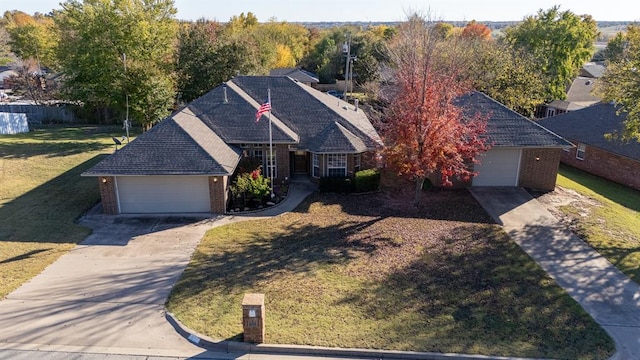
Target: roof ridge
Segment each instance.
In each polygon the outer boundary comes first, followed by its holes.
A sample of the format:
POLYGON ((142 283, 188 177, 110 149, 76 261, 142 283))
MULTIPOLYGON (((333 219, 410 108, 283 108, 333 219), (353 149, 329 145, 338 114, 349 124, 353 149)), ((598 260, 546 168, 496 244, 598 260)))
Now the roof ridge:
POLYGON ((171 118, 197 145, 207 153, 212 160, 216 162, 228 172, 228 176, 232 174, 240 158, 239 154, 235 151, 226 143, 222 139, 218 134, 200 120, 190 109, 186 108, 176 114, 171 118), (215 156, 216 153, 222 153, 224 160, 231 160, 230 164, 222 163, 215 156), (236 158, 234 163, 233 158, 236 158))
MULTIPOLYGON (((231 90, 235 92, 251 105, 257 112, 261 105, 249 95, 239 86, 232 81, 235 79, 232 79, 225 84, 231 89, 231 90)), ((299 135, 281 121, 279 118, 272 114, 270 114, 270 121, 274 124, 282 131, 288 136, 297 142, 301 141, 299 135)))
MULTIPOLYGON (((357 109, 354 105, 330 95, 324 94, 318 90, 293 80, 292 81, 301 88, 316 101, 323 105, 325 108, 329 109, 338 116, 338 118, 345 122, 363 135, 369 138, 371 142, 380 144, 382 143, 374 127, 367 118, 367 121, 371 127, 370 132, 360 126, 363 124, 358 124, 346 117, 332 105, 331 105, 329 101, 325 101, 314 94, 314 91, 329 97, 331 101, 338 101, 337 106, 339 109, 343 109, 347 111, 360 112, 366 117, 366 115, 362 109, 357 109)), ((343 126, 346 130, 346 126, 339 124, 343 126)))

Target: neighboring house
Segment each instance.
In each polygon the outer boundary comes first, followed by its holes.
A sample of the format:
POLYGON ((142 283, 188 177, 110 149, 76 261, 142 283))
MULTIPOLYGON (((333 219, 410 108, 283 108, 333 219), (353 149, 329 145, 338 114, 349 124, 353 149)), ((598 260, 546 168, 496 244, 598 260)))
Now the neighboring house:
POLYGON ((241 76, 215 88, 159 124, 87 171, 82 176, 97 176, 104 210, 106 214, 133 213, 224 212, 228 201, 230 180, 242 156, 253 157, 262 162, 265 176, 274 176, 274 184, 288 183, 292 175, 306 176, 315 182, 322 176, 351 176, 358 170, 371 167, 375 164, 374 150, 381 145, 381 140, 363 111, 345 102, 311 88, 285 76, 241 76), (268 88, 271 92, 273 146, 275 160, 269 157, 269 120, 266 114, 256 124, 255 115, 260 105, 267 99, 268 88))
POLYGON ((6 89, 10 87, 8 83, 6 84, 5 85, 5 80, 13 76, 14 76, 18 75, 16 71, 12 70, 9 66, 0 66, 0 88, 2 89, 6 89))
POLYGON ((319 83, 319 79, 317 75, 307 71, 297 68, 278 68, 270 71, 270 76, 287 76, 299 82, 311 87, 316 88, 318 83, 319 83))
POLYGON ((604 74, 606 67, 603 65, 599 63, 594 62, 590 62, 588 63, 587 63, 580 69, 579 76, 587 77, 590 78, 597 79, 601 78, 604 74))
POLYGON ((598 79, 580 76, 578 76, 571 84, 567 92, 567 96, 565 100, 555 100, 546 105, 546 112, 543 117, 548 117, 567 112, 575 111, 595 104, 601 101, 601 99, 593 94, 593 90, 598 79))
POLYGON ((563 153, 561 161, 567 164, 612 181, 640 190, 640 143, 633 141, 627 143, 614 139, 609 140, 604 135, 609 134, 621 133, 623 122, 626 118, 624 114, 618 114, 614 105, 609 103, 601 103, 587 108, 541 120, 538 123, 575 144, 576 147, 563 153))
POLYGON ((475 165, 474 170, 479 174, 472 179, 472 186, 515 186, 547 191, 552 191, 555 187, 560 158, 563 150, 573 145, 536 123, 524 117, 484 94, 477 92, 472 92, 459 98, 456 104, 463 107, 466 115, 471 116, 478 114, 488 117, 486 137, 491 149, 479 157, 480 163, 475 165))
POLYGON ((535 117, 543 118, 578 110, 598 103, 602 100, 592 92, 593 91, 599 78, 604 74, 605 68, 603 65, 592 63, 587 63, 581 69, 578 76, 573 80, 571 84, 567 89, 565 100, 555 100, 539 108, 535 117))

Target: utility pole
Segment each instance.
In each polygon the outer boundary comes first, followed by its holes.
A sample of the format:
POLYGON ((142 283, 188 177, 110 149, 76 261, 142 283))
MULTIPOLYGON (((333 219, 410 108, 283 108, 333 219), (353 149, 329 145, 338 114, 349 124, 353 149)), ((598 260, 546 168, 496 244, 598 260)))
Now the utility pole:
POLYGON ((343 53, 346 53, 346 55, 345 75, 344 76, 345 80, 345 84, 344 101, 348 101, 347 93, 348 93, 349 76, 350 58, 351 58, 350 54, 351 38, 351 34, 347 34, 347 40, 343 46, 343 53))
MULTIPOLYGON (((127 92, 126 97, 126 117, 124 123, 124 127, 126 131, 126 133, 127 145, 129 142, 129 130, 130 126, 129 121, 129 96, 127 92)), ((124 68, 125 76, 126 78, 127 70, 126 53, 122 53, 124 68)))

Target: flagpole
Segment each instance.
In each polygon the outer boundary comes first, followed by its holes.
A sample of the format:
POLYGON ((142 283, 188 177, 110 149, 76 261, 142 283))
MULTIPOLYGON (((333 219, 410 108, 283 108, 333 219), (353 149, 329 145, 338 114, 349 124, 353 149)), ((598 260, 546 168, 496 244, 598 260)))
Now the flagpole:
POLYGON ((271 192, 270 196, 272 200, 274 197, 273 189, 274 183, 274 177, 273 175, 275 171, 275 163, 273 155, 272 132, 271 109, 272 105, 271 102, 271 98, 270 87, 268 90, 268 103, 270 104, 269 111, 269 149, 270 153, 268 167, 269 165, 269 172, 271 184, 270 185, 271 192))

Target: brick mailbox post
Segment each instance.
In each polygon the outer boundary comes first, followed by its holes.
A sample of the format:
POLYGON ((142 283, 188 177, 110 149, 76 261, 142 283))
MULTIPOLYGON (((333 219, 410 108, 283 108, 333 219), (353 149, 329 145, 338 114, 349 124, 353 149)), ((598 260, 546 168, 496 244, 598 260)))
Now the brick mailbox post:
POLYGON ((243 318, 243 323, 244 341, 254 343, 263 343, 265 340, 265 317, 264 294, 245 294, 242 302, 243 318))

